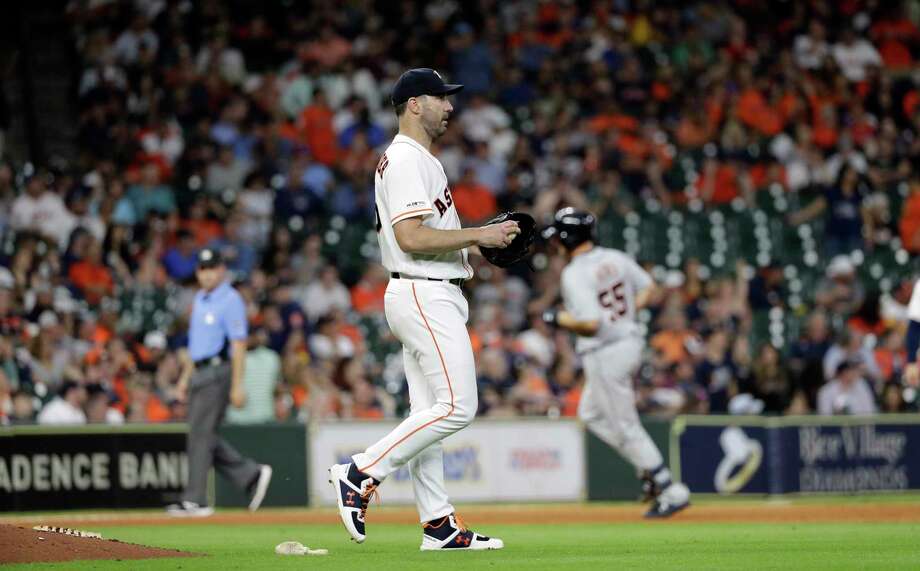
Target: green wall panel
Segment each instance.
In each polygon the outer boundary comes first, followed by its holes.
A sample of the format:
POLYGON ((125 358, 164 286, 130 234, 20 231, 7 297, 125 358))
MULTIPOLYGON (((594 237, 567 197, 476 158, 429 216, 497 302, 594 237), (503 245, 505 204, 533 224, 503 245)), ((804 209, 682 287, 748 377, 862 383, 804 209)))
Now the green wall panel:
MULTIPOLYGON (((641 488, 634 468, 614 450, 585 428, 587 463, 587 479, 588 499, 605 501, 616 500, 635 500, 641 496, 641 488)), ((652 440, 656 443, 665 459, 669 459, 669 445, 670 421, 646 418, 642 421, 652 440)))
MULTIPOLYGON (((219 433, 242 454, 252 458, 258 462, 271 465, 273 469, 273 478, 262 506, 304 506, 308 504, 306 427, 301 424, 268 424, 264 425, 223 425, 219 433)), ((244 492, 238 490, 227 481, 218 475, 216 479, 216 505, 227 507, 244 507, 248 505, 249 499, 244 492)))

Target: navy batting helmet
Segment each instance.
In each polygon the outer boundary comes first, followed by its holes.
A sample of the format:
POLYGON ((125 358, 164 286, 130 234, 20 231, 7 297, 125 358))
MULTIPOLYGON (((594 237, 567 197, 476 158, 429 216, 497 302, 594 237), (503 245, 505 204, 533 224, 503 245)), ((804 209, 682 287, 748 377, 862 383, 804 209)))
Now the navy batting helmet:
POLYGON ((566 249, 570 250, 587 241, 594 241, 595 216, 589 212, 568 207, 556 211, 553 224, 543 230, 542 235, 546 240, 556 235, 566 249))

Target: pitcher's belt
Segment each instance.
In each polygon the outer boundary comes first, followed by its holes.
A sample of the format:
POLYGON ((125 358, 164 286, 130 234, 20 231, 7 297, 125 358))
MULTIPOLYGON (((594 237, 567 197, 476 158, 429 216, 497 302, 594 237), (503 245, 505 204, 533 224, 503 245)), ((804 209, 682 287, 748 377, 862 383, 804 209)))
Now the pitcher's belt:
POLYGON ((421 277, 415 277, 402 275, 397 272, 392 272, 390 275, 391 278, 396 279, 416 279, 421 280, 436 281, 447 282, 457 286, 461 286, 464 281, 464 278, 445 279, 428 277, 427 278, 421 277))

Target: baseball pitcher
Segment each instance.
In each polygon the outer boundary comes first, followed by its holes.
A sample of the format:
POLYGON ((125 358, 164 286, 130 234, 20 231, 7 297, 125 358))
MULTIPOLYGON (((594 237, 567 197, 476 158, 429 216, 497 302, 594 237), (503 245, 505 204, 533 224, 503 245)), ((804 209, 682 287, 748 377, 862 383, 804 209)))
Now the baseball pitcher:
POLYGON ((503 248, 513 243, 521 231, 516 221, 510 220, 477 228, 462 229, 442 165, 430 152, 431 142, 445 132, 452 106, 446 97, 463 89, 461 85, 446 84, 436 70, 421 68, 406 71, 394 86, 392 100, 399 118, 399 131, 379 161, 375 176, 377 229, 383 264, 392 276, 385 293, 385 314, 390 328, 403 345, 403 357, 411 404, 410 415, 386 436, 352 458, 352 463, 332 465, 329 472, 343 523, 355 542, 365 541, 367 504, 379 484, 402 466, 408 464, 423 531, 422 550, 463 550, 502 549, 504 542, 469 531, 448 501, 444 480, 442 439, 470 424, 477 409, 477 389, 473 351, 467 329, 468 305, 459 285, 474 274, 468 262, 469 248, 482 247, 503 248))
POLYGON ((553 225, 543 230, 543 237, 552 240, 568 261, 561 278, 561 289, 565 309, 561 311, 549 310, 544 315, 544 321, 577 334, 576 348, 584 368, 586 383, 578 409, 578 415, 590 430, 635 466, 640 476, 647 499, 655 501, 645 516, 650 518, 667 517, 689 506, 689 490, 683 483, 673 481, 669 469, 664 465, 662 455, 641 424, 636 410, 632 379, 640 363, 644 341, 635 315, 647 302, 654 286, 653 278, 632 259, 621 251, 596 246, 594 242, 595 217, 590 213, 565 207, 555 214, 553 225))
POLYGON ((920 386, 920 365, 918 365, 918 350, 920 350, 920 278, 915 283, 909 303, 907 312, 908 322, 908 328, 906 336, 906 344, 907 362, 904 372, 904 382, 909 386, 916 387, 920 386))

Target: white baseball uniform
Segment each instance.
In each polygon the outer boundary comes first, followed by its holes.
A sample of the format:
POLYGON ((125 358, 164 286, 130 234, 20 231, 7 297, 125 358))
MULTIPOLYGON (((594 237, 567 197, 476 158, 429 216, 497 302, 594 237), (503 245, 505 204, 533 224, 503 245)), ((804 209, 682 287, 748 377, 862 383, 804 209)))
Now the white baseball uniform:
POLYGON ((917 353, 920 352, 916 347, 914 333, 916 325, 920 322, 920 278, 915 283, 913 288, 911 297, 907 306, 906 315, 908 322, 908 329, 906 337, 908 355, 908 363, 914 363, 920 361, 917 357, 917 353))
POLYGON ((908 304, 907 311, 907 318, 912 321, 920 322, 920 278, 915 283, 913 288, 911 297, 908 304))
POLYGON ((596 246, 587 252, 576 256, 562 271, 562 294, 566 310, 578 321, 600 321, 599 331, 592 337, 578 336, 575 349, 581 357, 586 379, 578 410, 579 416, 590 430, 621 454, 639 470, 652 470, 662 465, 663 460, 660 452, 640 422, 636 409, 632 378, 641 361, 643 338, 636 316, 635 298, 637 294, 653 284, 653 278, 632 259, 621 251, 596 246))
POLYGON ((453 513, 445 488, 441 440, 468 425, 474 417, 478 406, 474 357, 467 329, 468 305, 460 287, 445 281, 432 281, 427 278, 448 279, 473 277, 466 249, 435 255, 408 254, 399 248, 393 228, 397 222, 421 215, 425 226, 440 230, 461 229, 460 221, 452 200, 446 175, 439 161, 425 148, 409 137, 397 135, 378 162, 375 178, 375 197, 378 221, 377 228, 383 263, 387 270, 401 274, 401 279, 390 279, 385 295, 385 314, 390 328, 403 345, 403 355, 411 405, 410 416, 384 438, 352 458, 360 471, 381 481, 408 462, 421 522, 433 520, 453 513))

